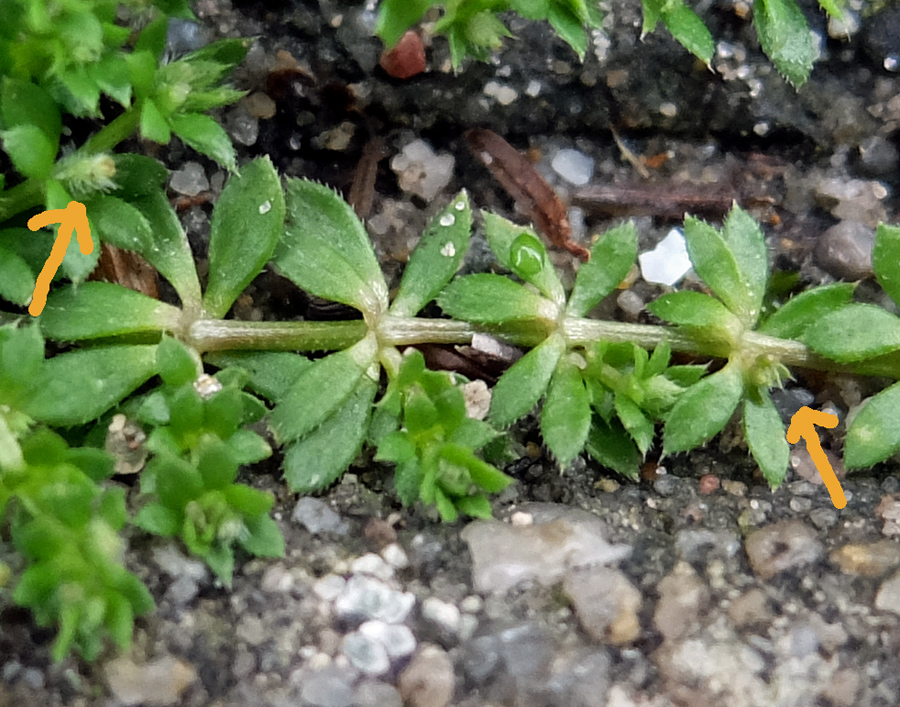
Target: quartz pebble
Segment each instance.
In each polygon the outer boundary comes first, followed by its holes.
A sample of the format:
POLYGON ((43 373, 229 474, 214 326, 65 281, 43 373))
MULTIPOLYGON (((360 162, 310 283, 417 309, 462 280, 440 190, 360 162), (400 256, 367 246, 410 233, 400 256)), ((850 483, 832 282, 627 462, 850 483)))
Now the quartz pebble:
POLYGON ((317 498, 306 496, 298 501, 292 513, 292 520, 302 525, 311 533, 333 532, 345 536, 349 531, 349 526, 328 504, 317 498))
POLYGON ((631 548, 625 545, 611 545, 604 540, 602 522, 585 512, 571 512, 551 521, 527 526, 515 526, 497 521, 481 520, 470 523, 462 532, 462 537, 468 544, 472 556, 474 586, 478 592, 503 592, 524 581, 535 581, 547 587, 560 580, 568 568, 618 562, 630 554, 631 548))
POLYGON ((351 685, 356 672, 334 665, 328 665, 319 670, 303 671, 300 694, 305 704, 311 707, 349 707, 353 704, 354 694, 351 685))
POLYGON ((638 257, 643 279, 648 282, 672 286, 676 284, 692 267, 683 234, 680 229, 675 228, 659 243, 655 249, 641 253, 638 257))
POLYGON ((401 696, 393 686, 378 680, 364 679, 355 688, 353 703, 356 707, 403 707, 401 696))
POLYGON ((588 184, 593 174, 595 160, 581 151, 568 148, 562 148, 555 154, 551 162, 552 169, 561 177, 572 185, 581 186, 588 184))
POLYGON ((362 575, 353 575, 348 581, 340 594, 335 601, 335 609, 338 615, 349 620, 377 619, 390 623, 401 623, 407 617, 415 602, 414 595, 392 589, 384 583, 376 579, 362 575))
POLYGON ((173 191, 186 196, 195 196, 210 189, 209 182, 201 165, 196 162, 186 162, 182 168, 172 173, 169 185, 173 191))
POLYGON ((622 645, 633 641, 641 634, 638 613, 641 603, 641 593, 621 571, 603 566, 570 571, 563 582, 563 590, 572 602, 577 617, 582 628, 596 641, 622 645))
POLYGON ((900 615, 900 571, 881 584, 875 599, 875 607, 880 610, 889 612, 900 615))
POLYGON ((454 157, 446 153, 436 154, 431 146, 423 140, 416 139, 406 145, 401 152, 393 157, 390 164, 393 171, 397 174, 399 185, 402 190, 419 196, 426 201, 431 202, 449 183, 453 173, 455 162, 454 157))
POLYGON ((815 187, 814 193, 817 204, 826 209, 837 219, 857 221, 872 229, 888 218, 882 202, 889 193, 881 182, 853 179, 849 180, 830 178, 821 180, 815 187))

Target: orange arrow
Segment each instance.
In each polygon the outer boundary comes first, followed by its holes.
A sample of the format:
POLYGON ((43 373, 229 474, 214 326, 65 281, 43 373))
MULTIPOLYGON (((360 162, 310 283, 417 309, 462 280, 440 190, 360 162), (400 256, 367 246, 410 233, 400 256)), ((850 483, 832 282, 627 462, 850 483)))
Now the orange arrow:
POLYGON ((828 490, 835 508, 842 509, 848 504, 841 486, 827 457, 821 446, 815 427, 817 425, 832 429, 838 424, 838 417, 832 414, 814 410, 804 405, 798 412, 793 415, 786 436, 787 441, 791 444, 796 444, 802 436, 806 440, 808 452, 828 490))
POLYGON ((32 217, 27 223, 28 229, 35 231, 52 223, 59 223, 58 233, 50 254, 37 279, 33 297, 28 309, 32 317, 40 315, 46 303, 51 282, 62 262, 72 236, 73 231, 77 231, 77 238, 81 252, 85 254, 92 253, 94 246, 84 205, 76 201, 70 201, 65 209, 58 209, 45 211, 32 217))

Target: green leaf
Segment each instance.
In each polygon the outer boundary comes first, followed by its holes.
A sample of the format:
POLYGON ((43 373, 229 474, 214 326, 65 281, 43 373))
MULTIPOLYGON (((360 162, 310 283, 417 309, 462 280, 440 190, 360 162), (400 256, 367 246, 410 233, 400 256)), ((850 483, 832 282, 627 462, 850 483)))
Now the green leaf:
POLYGON ((159 375, 167 385, 175 387, 194 382, 202 371, 202 365, 199 361, 197 355, 190 350, 181 342, 174 338, 166 336, 162 339, 157 348, 157 363, 159 375))
POLYGON ((427 304, 435 298, 458 270, 466 254, 472 222, 472 216, 467 193, 463 191, 452 200, 450 204, 432 219, 408 261, 396 296, 390 308, 390 314, 401 317, 413 317, 427 304))
POLYGON ((200 286, 189 243, 176 214, 162 191, 156 188, 146 195, 132 202, 148 221, 153 233, 153 246, 141 255, 152 265, 172 284, 186 309, 199 309, 201 298, 200 286))
POLYGON ((41 180, 50 176, 56 157, 58 145, 52 140, 38 127, 34 125, 18 125, 0 132, 4 148, 17 171, 26 177, 41 180))
POLYGON ((806 291, 792 298, 771 315, 757 330, 761 333, 787 339, 800 339, 811 325, 815 324, 826 315, 843 307, 850 301, 856 287, 856 283, 836 283, 818 287, 806 291))
POLYGON ((17 227, 0 230, 0 246, 24 260, 34 277, 42 270, 53 244, 54 236, 50 231, 44 229, 34 232, 24 227, 17 227))
POLYGON ((150 194, 161 189, 168 176, 168 169, 157 160, 141 155, 130 153, 112 155, 115 165, 115 173, 114 180, 117 185, 113 194, 127 201, 150 194))
POLYGON ((546 18, 549 8, 550 0, 510 0, 510 5, 511 9, 527 19, 534 20, 541 20, 546 18))
POLYGON ((655 432, 653 420, 646 416, 636 403, 624 394, 620 393, 615 395, 615 411, 626 430, 635 441, 642 455, 646 454, 652 444, 655 432))
POLYGON ((358 454, 367 431, 367 423, 378 386, 376 382, 364 376, 343 404, 317 428, 286 448, 283 466, 286 482, 293 493, 308 493, 325 488, 330 485, 343 473, 358 454))
POLYGON ((801 10, 794 0, 755 0, 753 18, 761 47, 777 68, 793 86, 800 87, 806 82, 817 55, 809 27, 801 10))
POLYGON ((434 3, 428 0, 383 0, 380 5, 374 33, 380 37, 388 48, 393 47, 400 39, 406 31, 420 20, 425 13, 434 3))
MULTIPOLYGON (((758 264, 755 259, 748 256, 753 247, 744 241, 753 238, 739 227, 734 229, 735 233, 720 233, 710 225, 692 216, 685 218, 684 232, 688 253, 697 273, 726 306, 748 326, 752 326, 758 317, 765 286, 764 281, 762 289, 756 290, 756 273, 754 269, 758 264)), ((737 223, 743 225, 743 218, 737 223)))
POLYGON ((481 494, 461 497, 454 500, 454 504, 458 511, 471 517, 487 519, 493 518, 493 511, 487 498, 481 494))
POLYGON ((128 108, 131 100, 131 74, 129 66, 123 55, 116 53, 109 53, 95 63, 88 66, 87 71, 88 75, 100 89, 123 107, 128 108))
POLYGON ((243 61, 250 47, 256 40, 252 38, 239 37, 222 39, 206 45, 184 56, 181 61, 189 62, 208 61, 220 64, 227 68, 234 67, 243 61))
POLYGON ((0 89, 0 127, 8 129, 18 126, 32 125, 39 129, 46 137, 55 154, 62 128, 60 112, 56 103, 49 93, 34 83, 17 79, 8 76, 3 79, 0 89))
POLYGON ((472 482, 485 491, 492 493, 498 493, 514 483, 514 479, 493 466, 476 457, 470 450, 455 444, 448 444, 443 446, 440 452, 440 456, 452 464, 466 468, 471 476, 472 482))
POLYGON ((488 323, 504 323, 512 321, 536 319, 555 320, 558 313, 557 308, 552 302, 505 277, 491 274, 476 274, 458 278, 448 285, 438 297, 438 303, 445 312, 455 318, 473 322, 488 323))
POLYGON ((662 15, 662 21, 675 39, 687 50, 702 61, 708 66, 711 61, 715 47, 715 43, 710 32, 702 20, 689 8, 682 2, 673 3, 668 1, 666 5, 676 5, 662 15))
POLYGON ((358 383, 374 360, 377 352, 377 344, 373 336, 369 336, 349 349, 332 354, 318 361, 302 372, 271 413, 270 423, 278 442, 290 442, 308 433, 322 423, 338 409, 357 387, 358 383))
POLYGON ((703 444, 721 431, 731 418, 741 398, 743 391, 742 373, 738 365, 730 363, 725 368, 705 378, 684 392, 666 417, 664 433, 664 455, 687 451, 703 444))
POLYGON ((411 461, 416 458, 416 446, 411 436, 407 431, 395 430, 382 438, 379 442, 377 451, 375 457, 375 461, 384 461, 391 462, 398 464, 411 461))
POLYGON ((653 32, 656 28, 658 24, 662 19, 663 11, 663 5, 662 0, 641 0, 642 4, 643 20, 641 34, 642 41, 646 34, 653 32))
POLYGON ((66 341, 72 341, 144 332, 153 332, 178 329, 182 312, 177 308, 117 284, 94 281, 75 286, 65 286, 51 293, 39 318, 42 330, 48 338, 66 341))
POLYGON ((231 588, 234 565, 234 554, 231 545, 215 545, 202 555, 203 559, 223 585, 228 589, 231 588))
POLYGON ((189 146, 214 160, 231 172, 237 171, 235 150, 227 133, 215 120, 205 115, 191 113, 183 115, 174 115, 169 118, 169 124, 173 132, 189 146))
POLYGON ((767 391, 763 390, 759 402, 748 397, 744 400, 743 421, 744 435, 753 456, 770 486, 774 490, 780 486, 787 473, 790 455, 790 449, 781 417, 767 391))
POLYGON ((558 334, 553 334, 511 366, 500 378, 493 390, 490 412, 491 423, 499 427, 506 427, 530 412, 544 394, 559 360, 566 348, 565 340, 558 334))
POLYGON ((591 426, 585 448, 592 457, 600 464, 611 469, 633 481, 639 481, 641 456, 630 436, 617 420, 608 426, 601 418, 595 416, 591 426))
POLYGON ((894 226, 881 223, 876 230, 875 241, 872 256, 873 268, 878 282, 895 303, 900 303, 900 226, 894 226))
POLYGON ((228 505, 246 517, 255 517, 268 513, 274 504, 274 498, 271 493, 263 491, 241 484, 235 484, 224 489, 223 494, 228 505))
POLYGON ((591 260, 582 264, 577 274, 574 287, 568 301, 567 314, 573 317, 584 317, 605 297, 614 291, 619 284, 625 279, 632 267, 637 256, 637 236, 634 224, 630 221, 613 228, 604 233, 591 249, 591 260))
POLYGON ((563 357, 557 365, 550 382, 541 414, 541 432, 545 442, 557 460, 561 469, 565 469, 582 450, 588 435, 591 421, 591 410, 589 396, 582 379, 581 370, 572 362, 563 357))
POLYGON ((238 463, 232 456, 226 443, 214 435, 204 435, 192 452, 197 469, 202 479, 204 488, 208 490, 222 490, 233 483, 237 477, 238 463))
POLYGON ((250 534, 239 538, 240 545, 248 552, 259 557, 283 557, 285 553, 285 541, 278 524, 270 517, 265 514, 256 518, 250 519, 244 522, 250 534))
POLYGON ((735 203, 726 218, 722 231, 723 239, 734 257, 749 300, 743 305, 746 312, 746 323, 750 325, 756 322, 760 314, 769 276, 768 255, 764 236, 758 223, 746 212, 735 203))
POLYGON ((112 639, 120 649, 126 649, 130 646, 134 625, 134 613, 130 604, 118 594, 110 593, 106 599, 107 603, 106 608, 105 623, 112 639))
POLYGON ((841 363, 852 362, 888 353, 900 347, 900 318, 875 305, 867 304, 850 304, 823 317, 807 329, 803 339, 808 346, 821 355, 841 363))
POLYGON ((33 296, 36 280, 32 269, 24 259, 0 245, 0 297, 21 306, 28 304, 33 296))
POLYGON ((30 379, 38 375, 44 362, 44 342, 39 327, 34 324, 23 326, 12 325, 0 326, 0 395, 3 396, 0 403, 11 405, 17 402, 8 398, 12 390, 25 390, 31 383, 30 379))
POLYGON ((279 271, 300 287, 317 296, 356 307, 364 312, 380 313, 387 308, 388 298, 387 286, 364 227, 348 204, 328 187, 306 180, 288 179, 286 191, 287 220, 284 235, 275 251, 275 263, 279 271))
POLYGON ((484 446, 497 437, 499 433, 493 429, 490 425, 482 421, 466 417, 452 432, 448 437, 448 441, 457 444, 476 450, 484 446))
POLYGON ((35 392, 24 407, 24 411, 36 419, 52 425, 65 426, 84 424, 95 419, 145 382, 156 372, 156 346, 112 346, 62 354, 47 360, 35 381, 35 392))
POLYGON ((569 8, 558 2, 552 2, 549 7, 548 18, 551 25, 557 33, 576 53, 583 62, 586 53, 588 38, 581 20, 573 14, 569 8))
POLYGON ((647 308, 650 312, 662 319, 678 325, 699 329, 716 329, 725 332, 739 332, 740 324, 729 310, 719 301, 708 295, 691 291, 680 291, 663 295, 649 304, 647 308))
POLYGON ((443 521, 448 523, 455 522, 458 518, 458 512, 454 504, 440 488, 435 487, 434 492, 434 502, 443 521))
POLYGON ((168 144, 171 139, 171 128, 169 123, 152 100, 146 99, 141 106, 139 126, 141 136, 145 139, 161 144, 168 144))
POLYGON ((671 357, 671 347, 668 341, 664 340, 655 347, 644 371, 644 375, 649 378, 653 376, 665 374, 671 357))
POLYGON ((173 537, 178 534, 179 526, 178 516, 172 511, 159 503, 151 502, 139 510, 133 521, 136 526, 149 533, 164 537, 173 537))
POLYGON ((825 10, 829 16, 838 19, 843 19, 844 0, 818 0, 820 7, 825 10))
POLYGON ((900 448, 900 383, 896 383, 871 398, 867 399, 852 420, 848 429, 845 442, 844 462, 847 469, 855 469, 869 467, 886 460, 900 448))
POLYGON ((288 352, 241 351, 215 352, 206 356, 206 360, 216 366, 223 368, 232 366, 240 368, 249 374, 249 385, 256 392, 273 402, 277 402, 297 379, 301 373, 312 365, 312 361, 301 355, 288 352))
POLYGON ((232 175, 221 195, 212 214, 209 250, 209 281, 203 300, 204 306, 212 317, 219 318, 225 315, 235 300, 259 273, 272 255, 283 228, 285 213, 285 204, 279 178, 269 158, 265 157, 254 160, 242 168, 240 175, 232 175))
POLYGON ((93 229, 102 241, 123 249, 137 252, 142 254, 150 250, 153 240, 153 234, 150 224, 146 218, 136 207, 117 197, 100 194, 85 202, 85 207, 93 229))
POLYGON ((272 450, 268 443, 257 433, 249 429, 238 429, 227 441, 232 458, 238 463, 243 465, 255 463, 271 456, 272 450))

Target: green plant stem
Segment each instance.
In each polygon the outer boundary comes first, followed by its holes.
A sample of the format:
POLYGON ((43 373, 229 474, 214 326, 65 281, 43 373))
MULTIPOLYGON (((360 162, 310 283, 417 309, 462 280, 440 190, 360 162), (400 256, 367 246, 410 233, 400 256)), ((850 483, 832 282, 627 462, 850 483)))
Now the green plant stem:
POLYGON ((88 139, 78 152, 84 154, 93 154, 110 151, 120 143, 130 137, 138 128, 140 117, 140 102, 134 104, 88 139))
MULTIPOLYGON (((368 328, 363 320, 339 322, 254 322, 202 319, 191 324, 187 343, 200 351, 250 350, 328 351, 346 348, 364 337, 368 328)), ((503 330, 453 320, 397 318, 387 316, 380 319, 379 340, 383 346, 401 346, 427 343, 450 344, 470 344, 475 333, 488 333, 512 345, 534 347, 547 336, 543 331, 503 330)), ((646 349, 652 349, 666 339, 674 351, 705 357, 723 357, 721 343, 702 343, 670 327, 571 318, 564 321, 563 331, 571 345, 586 344, 599 340, 615 342, 632 342, 646 349)), ((817 355, 801 342, 749 332, 743 335, 743 353, 745 357, 766 356, 785 365, 818 370, 900 378, 900 357, 885 357, 857 365, 839 364, 817 355)))
POLYGON ((348 347, 365 336, 368 330, 365 322, 361 320, 338 322, 251 322, 232 320, 213 320, 199 319, 191 325, 185 343, 202 352, 233 350, 263 350, 314 351, 337 350, 348 347))
POLYGON ((41 204, 44 192, 44 180, 29 179, 3 192, 0 196, 0 224, 16 215, 41 204))

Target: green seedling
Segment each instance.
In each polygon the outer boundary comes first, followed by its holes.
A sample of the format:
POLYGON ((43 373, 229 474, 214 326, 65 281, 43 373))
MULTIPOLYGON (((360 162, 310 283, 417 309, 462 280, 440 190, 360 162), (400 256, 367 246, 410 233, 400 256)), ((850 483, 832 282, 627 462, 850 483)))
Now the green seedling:
MULTIPOLYGON (((454 69, 458 70, 466 56, 485 62, 502 44, 503 39, 513 36, 501 19, 500 14, 512 11, 531 21, 546 21, 583 61, 588 47, 589 33, 601 27, 603 18, 598 0, 384 0, 380 5, 376 31, 388 47, 394 46, 408 29, 420 21, 431 8, 439 8, 441 15, 433 30, 447 37, 454 69)), ((753 20, 760 46, 782 75, 797 89, 806 82, 818 54, 807 21, 795 0, 757 0, 754 4, 753 20)), ((642 0, 643 17, 642 38, 662 24, 683 47, 709 67, 715 48, 715 41, 702 19, 682 0, 642 0)), ((819 0, 820 7, 831 17, 840 18, 843 14, 843 3, 835 0, 819 0)))

